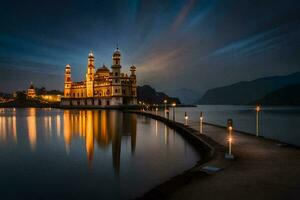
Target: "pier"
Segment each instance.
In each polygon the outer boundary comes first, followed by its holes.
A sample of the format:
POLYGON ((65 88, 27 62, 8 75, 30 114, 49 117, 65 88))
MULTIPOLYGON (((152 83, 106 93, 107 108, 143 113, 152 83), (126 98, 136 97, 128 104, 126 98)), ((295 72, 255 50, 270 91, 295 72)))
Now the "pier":
MULTIPOLYGON (((299 148, 284 144, 277 141, 244 133, 233 129, 232 134, 232 151, 234 156, 234 160, 229 160, 225 159, 225 155, 228 150, 228 135, 226 127, 203 123, 203 131, 201 135, 200 130, 200 122, 191 121, 185 124, 165 118, 162 113, 158 113, 154 111, 129 111, 162 121, 182 134, 187 134, 186 138, 193 143, 204 146, 209 155, 204 163, 200 163, 193 168, 175 177, 153 189, 139 199, 252 199, 298 199, 300 187, 300 152, 299 148)), ((185 116, 176 116, 176 119, 183 118, 185 116)))

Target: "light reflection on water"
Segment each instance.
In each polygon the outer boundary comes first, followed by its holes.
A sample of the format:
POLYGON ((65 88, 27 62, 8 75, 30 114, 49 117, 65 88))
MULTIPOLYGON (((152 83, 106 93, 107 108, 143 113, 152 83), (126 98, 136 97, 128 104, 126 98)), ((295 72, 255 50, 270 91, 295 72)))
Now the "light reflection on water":
MULTIPOLYGON (((204 121, 215 124, 226 126, 227 120, 229 118, 233 119, 235 129, 243 131, 254 134, 256 133, 256 115, 255 106, 245 106, 223 105, 200 105, 196 107, 184 108, 176 108, 176 118, 179 121, 184 122, 184 113, 187 112, 190 122, 199 122, 200 112, 203 112, 204 116, 204 121)), ((279 106, 275 107, 268 106, 270 107, 263 106, 259 114, 259 134, 267 138, 275 139, 281 141, 300 146, 300 133, 299 129, 300 115, 300 107, 291 107, 279 106)), ((172 111, 170 114, 170 119, 172 116, 172 111)), ((205 126, 204 129, 205 132, 205 126)))
POLYGON ((65 110, 28 108, 30 109, 5 109, 0 114, 0 171, 2 196, 9 199, 16 198, 82 198, 89 198, 96 197, 105 199, 132 198, 150 189, 154 186, 187 169, 191 168, 200 158, 199 154, 184 140, 175 131, 170 129, 160 122, 133 114, 126 114, 118 111, 98 110, 65 110))

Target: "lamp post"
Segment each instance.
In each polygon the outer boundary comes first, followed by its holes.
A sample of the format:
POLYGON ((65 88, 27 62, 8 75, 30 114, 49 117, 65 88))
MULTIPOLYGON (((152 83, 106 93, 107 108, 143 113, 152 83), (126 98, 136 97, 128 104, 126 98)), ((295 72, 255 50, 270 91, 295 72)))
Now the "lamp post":
POLYGON ((166 110, 167 119, 169 120, 169 109, 166 110))
POLYGON ((257 138, 259 134, 259 113, 261 109, 259 105, 257 105, 256 108, 256 134, 257 138))
POLYGON ((188 126, 188 117, 186 111, 185 114, 185 125, 188 126))
POLYGON ((175 101, 172 105, 173 111, 173 120, 175 123, 175 110, 176 104, 175 101))
POLYGON ((201 111, 200 116, 200 132, 202 135, 203 131, 203 114, 201 111))
POLYGON ((164 102, 165 108, 164 107, 165 118, 166 116, 166 112, 167 104, 167 100, 165 98, 164 102))
POLYGON ((228 152, 229 153, 225 154, 225 158, 228 159, 232 160, 233 158, 234 160, 234 155, 232 153, 232 143, 233 139, 232 137, 233 125, 233 121, 232 119, 228 119, 227 121, 228 133, 228 152))
POLYGON ((157 115, 158 111, 158 108, 156 106, 155 112, 156 110, 155 114, 157 115))

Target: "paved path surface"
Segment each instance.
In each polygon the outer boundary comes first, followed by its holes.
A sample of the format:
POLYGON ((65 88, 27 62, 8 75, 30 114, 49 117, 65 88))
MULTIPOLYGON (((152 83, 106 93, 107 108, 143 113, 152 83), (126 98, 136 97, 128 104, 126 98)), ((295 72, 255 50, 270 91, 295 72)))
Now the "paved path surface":
MULTIPOLYGON (((168 199, 249 199, 268 199, 272 200, 279 199, 300 199, 300 150, 292 147, 278 145, 278 142, 250 135, 233 132, 233 152, 236 158, 234 161, 210 162, 203 166, 215 167, 223 169, 214 173, 211 173, 207 176, 201 176, 192 178, 187 184, 174 191, 167 196, 168 199)), ((210 125, 204 125, 203 129, 205 134, 220 144, 227 146, 227 133, 226 129, 210 125)), ((199 122, 190 122, 189 126, 199 131, 199 122)), ((195 170, 202 170, 202 166, 195 170)))

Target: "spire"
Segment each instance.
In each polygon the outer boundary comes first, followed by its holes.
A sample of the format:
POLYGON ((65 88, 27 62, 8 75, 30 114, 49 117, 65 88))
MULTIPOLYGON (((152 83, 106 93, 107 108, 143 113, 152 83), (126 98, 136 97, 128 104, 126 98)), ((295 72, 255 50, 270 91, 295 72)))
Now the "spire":
POLYGON ((93 50, 91 48, 89 55, 89 57, 94 57, 93 50))

